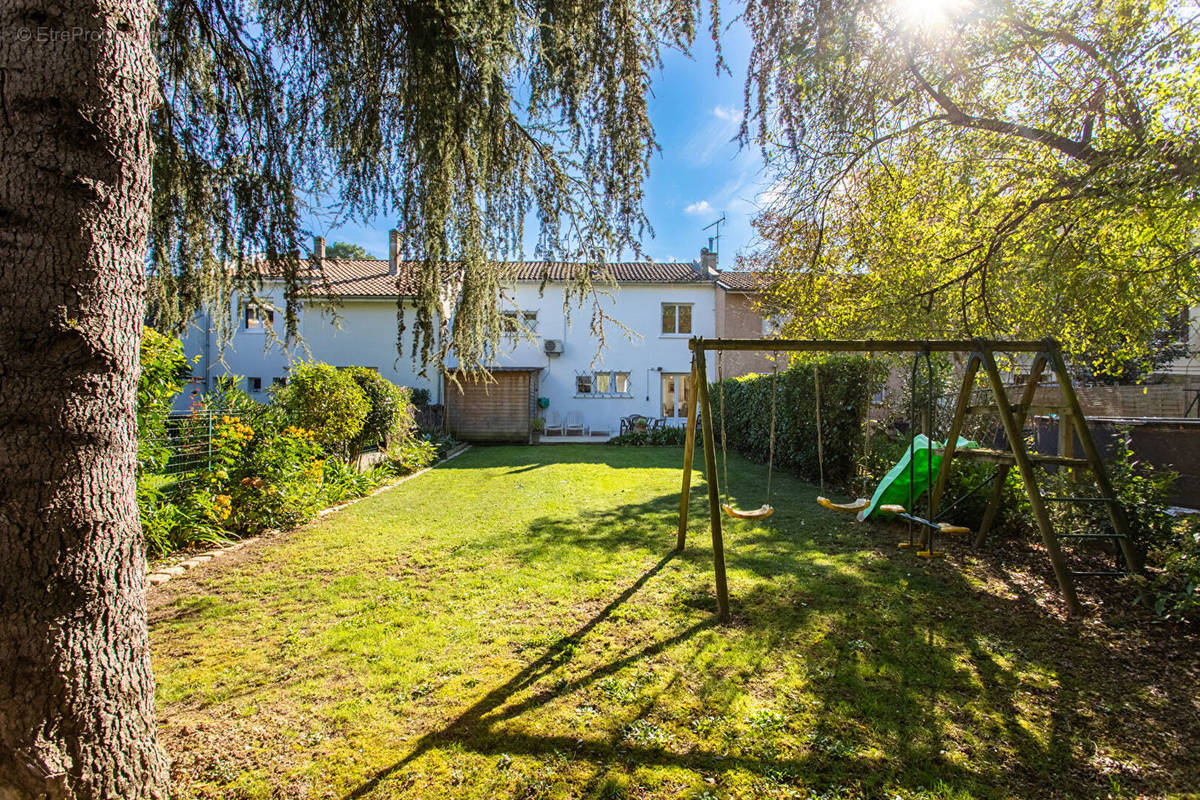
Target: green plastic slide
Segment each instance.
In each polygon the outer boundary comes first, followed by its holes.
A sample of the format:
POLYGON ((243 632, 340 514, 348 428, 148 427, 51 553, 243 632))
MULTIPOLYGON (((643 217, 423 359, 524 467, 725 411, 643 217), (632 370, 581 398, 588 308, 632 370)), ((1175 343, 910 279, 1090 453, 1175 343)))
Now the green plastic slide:
MULTIPOLYGON (((910 479, 912 484, 911 499, 912 503, 928 490, 940 469, 942 457, 937 451, 945 445, 936 441, 932 442, 922 433, 914 437, 910 447, 896 464, 892 467, 879 484, 866 508, 858 513, 857 518, 861 522, 876 514, 888 514, 878 509, 882 505, 894 504, 904 506, 911 514, 910 501, 910 479), (933 450, 931 471, 929 453, 932 445, 933 450), (910 461, 913 467, 910 476, 910 461)), ((959 437, 956 447, 974 447, 975 443, 959 437)))

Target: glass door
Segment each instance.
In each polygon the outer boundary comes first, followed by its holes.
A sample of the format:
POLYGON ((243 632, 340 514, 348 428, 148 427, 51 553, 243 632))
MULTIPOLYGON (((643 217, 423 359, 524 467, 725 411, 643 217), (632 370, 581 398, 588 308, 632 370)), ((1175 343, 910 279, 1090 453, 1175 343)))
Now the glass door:
POLYGON ((662 373, 662 418, 686 418, 690 373, 662 373))

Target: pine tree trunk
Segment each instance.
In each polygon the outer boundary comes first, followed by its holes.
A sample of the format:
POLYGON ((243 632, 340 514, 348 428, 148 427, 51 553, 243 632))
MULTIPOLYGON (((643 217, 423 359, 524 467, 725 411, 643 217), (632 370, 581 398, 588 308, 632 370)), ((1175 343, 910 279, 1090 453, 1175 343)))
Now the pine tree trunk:
POLYGON ((156 742, 145 606, 145 563, 135 497, 135 409, 150 191, 149 115, 157 100, 157 74, 150 44, 152 0, 0 0, 0 798, 138 798, 166 796, 166 761, 156 742))

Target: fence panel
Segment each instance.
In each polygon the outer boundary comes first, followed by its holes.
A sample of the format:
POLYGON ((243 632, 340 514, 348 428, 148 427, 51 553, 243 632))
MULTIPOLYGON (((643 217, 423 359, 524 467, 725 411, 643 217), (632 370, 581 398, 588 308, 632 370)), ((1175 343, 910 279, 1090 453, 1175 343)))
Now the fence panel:
POLYGON ((146 437, 147 444, 168 454, 164 466, 155 472, 166 475, 180 475, 210 468, 212 456, 212 438, 217 416, 212 411, 203 410, 189 413, 171 413, 168 417, 163 435, 158 437, 146 437))

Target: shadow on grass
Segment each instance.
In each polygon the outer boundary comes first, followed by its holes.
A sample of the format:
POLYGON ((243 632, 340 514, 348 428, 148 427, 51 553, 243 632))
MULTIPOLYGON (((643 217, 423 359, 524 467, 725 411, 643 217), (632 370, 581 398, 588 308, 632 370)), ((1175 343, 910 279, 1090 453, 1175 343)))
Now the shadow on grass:
MULTIPOLYGON (((924 796, 1107 796, 1115 773, 1122 783, 1137 783, 1136 777, 1099 768, 1084 747, 1120 737, 1092 720, 1083 689, 1115 704, 1145 687, 1132 672, 1086 687, 1073 668, 1091 654, 1075 628, 1038 614, 1027 602, 977 593, 953 567, 889 554, 895 535, 813 510, 814 488, 786 477, 778 480, 775 517, 765 524, 732 523, 726 526, 734 624, 722 629, 709 617, 649 643, 627 648, 603 664, 508 706, 509 699, 574 658, 578 645, 674 562, 710 579, 707 501, 702 481, 693 486, 688 550, 661 558, 585 622, 445 726, 422 736, 406 756, 371 776, 346 797, 362 798, 431 750, 452 746, 485 755, 506 754, 545 758, 568 752, 600 764, 672 766, 716 775, 733 768, 816 790, 852 786, 869 794, 900 788, 924 796), (660 663, 662 655, 690 642, 695 647, 691 691, 722 716, 731 713, 735 697, 751 685, 778 679, 781 660, 803 677, 774 688, 769 701, 796 718, 810 720, 802 747, 774 748, 770 741, 732 742, 722 750, 706 742, 685 752, 605 737, 538 735, 497 728, 501 722, 537 713, 552 701, 586 688, 633 665, 660 663), (712 643, 693 642, 702 631, 722 632, 722 646, 738 650, 742 661, 734 667, 696 663, 712 643)), ((532 521, 516 553, 528 561, 552 560, 561 547, 608 553, 673 547, 679 496, 670 493, 651 500, 562 518, 545 517, 532 521)), ((747 462, 730 460, 734 501, 755 503, 764 470, 747 462)), ((697 608, 712 611, 711 582, 706 596, 683 599, 683 615, 697 608)), ((588 447, 599 452, 573 455, 588 462, 622 450, 588 447)), ((663 452, 664 463, 679 451, 663 452)))

